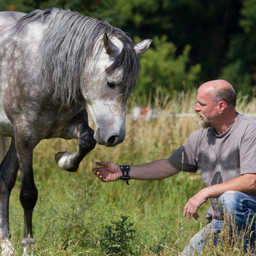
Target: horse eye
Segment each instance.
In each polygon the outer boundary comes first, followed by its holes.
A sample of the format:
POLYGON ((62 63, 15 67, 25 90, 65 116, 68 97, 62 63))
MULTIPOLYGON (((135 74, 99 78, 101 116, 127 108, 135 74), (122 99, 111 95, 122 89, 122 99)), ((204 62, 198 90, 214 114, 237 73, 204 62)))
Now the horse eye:
POLYGON ((108 88, 109 87, 113 89, 115 87, 115 83, 113 82, 111 82, 107 81, 108 88))

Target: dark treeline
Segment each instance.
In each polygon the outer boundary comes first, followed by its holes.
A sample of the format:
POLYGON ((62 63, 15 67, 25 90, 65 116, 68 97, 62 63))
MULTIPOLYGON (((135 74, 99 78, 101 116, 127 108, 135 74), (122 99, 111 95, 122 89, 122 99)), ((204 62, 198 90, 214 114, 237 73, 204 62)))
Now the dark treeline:
POLYGON ((253 95, 255 82, 253 78, 256 73, 256 61, 255 48, 256 36, 254 32, 256 28, 256 0, 217 0, 213 1, 193 0, 88 0, 2 0, 0 4, 0 10, 12 10, 28 12, 34 9, 43 9, 57 7, 74 11, 100 19, 106 20, 112 25, 120 28, 129 34, 136 42, 136 38, 153 38, 158 42, 152 45, 152 52, 147 53, 142 59, 143 63, 148 62, 148 58, 154 58, 155 66, 146 64, 141 73, 147 77, 140 78, 142 84, 141 91, 154 92, 156 86, 160 86, 170 91, 178 91, 182 89, 188 89, 210 79, 222 78, 231 82, 240 93, 253 95), (168 58, 174 63, 174 69, 171 68, 172 62, 168 62, 168 58), (169 51, 160 53, 163 47, 169 51), (167 62, 170 69, 162 63, 167 62), (177 71, 177 65, 181 67, 177 71))

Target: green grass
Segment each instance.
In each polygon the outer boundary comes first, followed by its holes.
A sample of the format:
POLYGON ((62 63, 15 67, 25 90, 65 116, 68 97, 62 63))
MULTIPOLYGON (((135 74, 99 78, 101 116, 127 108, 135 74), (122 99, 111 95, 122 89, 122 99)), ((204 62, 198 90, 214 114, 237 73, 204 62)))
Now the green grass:
MULTIPOLYGON (((74 153, 78 145, 78 141, 67 141, 56 139, 41 142, 34 152, 34 165, 35 181, 39 192, 39 196, 33 217, 35 245, 35 255, 169 255, 179 255, 192 236, 205 225, 204 218, 210 203, 206 202, 199 210, 200 217, 198 221, 188 220, 182 216, 184 207, 188 199, 204 186, 201 177, 197 174, 180 173, 174 177, 158 181, 131 181, 128 187, 125 182, 101 183, 91 171, 97 161, 112 161, 118 164, 140 164, 167 157, 184 142, 191 132, 199 127, 197 118, 161 118, 148 120, 127 120, 127 136, 125 142, 114 148, 106 148, 98 145, 82 162, 79 169, 76 173, 69 173, 59 169, 54 161, 54 154, 60 151, 67 150, 74 153)), ((20 178, 19 175, 11 196, 10 213, 10 220, 12 241, 19 255, 23 254, 20 243, 23 235, 23 214, 19 200, 20 178)), ((195 91, 190 94, 181 95, 176 100, 166 97, 156 96, 154 107, 161 113, 192 113, 195 101, 195 91)), ((229 245, 213 248, 210 244, 203 255, 246 255, 239 248, 239 243, 234 247, 229 245)), ((249 112, 255 112, 255 102, 244 102, 247 100, 239 99, 240 108, 249 112)), ((128 114, 134 105, 134 101, 130 101, 128 105, 128 114)))

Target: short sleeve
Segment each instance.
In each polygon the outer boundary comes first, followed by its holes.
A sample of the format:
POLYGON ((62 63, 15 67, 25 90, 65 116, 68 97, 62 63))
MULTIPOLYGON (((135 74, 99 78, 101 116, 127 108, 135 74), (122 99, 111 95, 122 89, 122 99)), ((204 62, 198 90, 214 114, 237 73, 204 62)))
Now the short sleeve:
POLYGON ((197 152, 197 145, 200 132, 200 130, 196 130, 198 131, 193 132, 182 146, 175 151, 168 159, 171 165, 180 171, 191 172, 195 173, 198 169, 197 152))
POLYGON ((250 128, 246 133, 244 137, 241 142, 240 155, 240 166, 241 174, 250 173, 256 173, 256 130, 254 130, 250 131, 250 128))

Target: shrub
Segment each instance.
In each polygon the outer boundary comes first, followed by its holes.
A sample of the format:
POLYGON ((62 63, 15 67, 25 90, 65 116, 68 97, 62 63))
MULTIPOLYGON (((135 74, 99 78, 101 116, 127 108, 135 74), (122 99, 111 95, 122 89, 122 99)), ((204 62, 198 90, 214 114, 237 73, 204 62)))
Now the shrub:
POLYGON ((119 221, 112 221, 112 225, 108 226, 105 226, 105 230, 103 234, 104 238, 100 240, 100 245, 102 249, 103 255, 119 255, 122 256, 131 255, 135 254, 133 253, 131 244, 135 238, 135 230, 130 228, 134 225, 131 223, 127 222, 128 217, 126 216, 121 216, 121 220, 119 221))
POLYGON ((138 81, 138 85, 134 91, 134 94, 142 98, 146 95, 156 95, 157 88, 161 87, 163 95, 168 94, 172 95, 177 92, 183 91, 183 90, 187 91, 193 88, 198 81, 201 70, 200 63, 193 66, 189 66, 189 55, 191 47, 188 45, 186 45, 181 54, 177 56, 177 47, 172 43, 167 41, 167 37, 165 36, 159 37, 155 36, 152 47, 150 47, 146 53, 140 56, 141 67, 140 74, 138 81))

